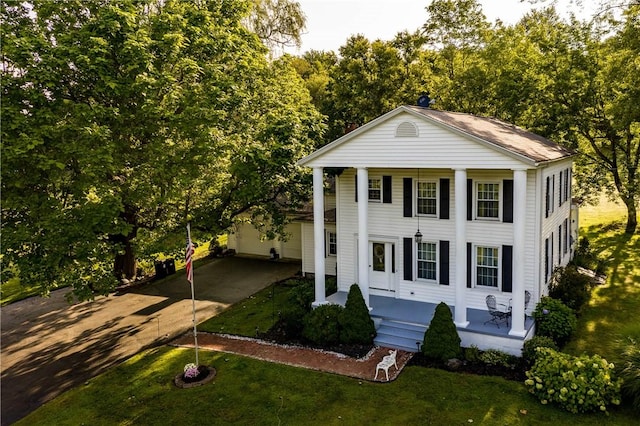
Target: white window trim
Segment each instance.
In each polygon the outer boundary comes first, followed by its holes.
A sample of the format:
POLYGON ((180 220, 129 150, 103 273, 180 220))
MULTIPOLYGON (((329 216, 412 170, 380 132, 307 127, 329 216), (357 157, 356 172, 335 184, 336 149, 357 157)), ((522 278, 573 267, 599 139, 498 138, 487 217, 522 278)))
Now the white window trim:
POLYGON ((473 197, 474 206, 473 206, 475 219, 481 221, 487 221, 502 222, 503 199, 502 182, 495 180, 494 181, 488 180, 484 180, 475 182, 473 197), (480 184, 498 184, 498 217, 480 217, 478 214, 478 189, 480 184))
POLYGON ((326 254, 327 256, 336 257, 337 255, 337 244, 338 246, 337 239, 337 232, 329 230, 327 230, 326 233, 326 254), (331 243, 331 237, 330 239, 331 234, 335 235, 336 242, 335 240, 336 253, 334 254, 333 255, 330 251, 331 243))
POLYGON ((415 280, 420 282, 436 284, 439 283, 439 277, 440 273, 439 269, 440 261, 440 251, 439 242, 435 241, 422 241, 422 243, 429 243, 435 245, 436 258, 435 263, 435 269, 436 275, 435 279, 431 279, 423 278, 418 277, 418 270, 419 272, 418 264, 419 260, 418 255, 418 243, 414 242, 415 248, 415 257, 414 261, 415 271, 415 280))
POLYGON ((502 292, 502 252, 501 247, 497 246, 478 244, 473 246, 473 287, 479 289, 502 292), (490 286, 478 285, 478 271, 477 252, 478 248, 489 248, 497 250, 497 255, 498 263, 496 267, 497 269, 497 287, 490 286))
POLYGON ((367 182, 367 198, 368 202, 373 203, 382 203, 384 195, 383 181, 382 176, 369 176, 367 182), (380 198, 376 200, 377 199, 371 199, 369 196, 369 192, 371 188, 369 186, 369 181, 371 180, 378 180, 380 183, 380 198))
POLYGON ((437 218, 439 210, 439 202, 440 194, 439 181, 437 180, 422 179, 415 182, 413 198, 414 199, 415 209, 414 213, 416 216, 437 218), (436 188, 435 203, 435 214, 418 213, 418 183, 434 183, 436 188))

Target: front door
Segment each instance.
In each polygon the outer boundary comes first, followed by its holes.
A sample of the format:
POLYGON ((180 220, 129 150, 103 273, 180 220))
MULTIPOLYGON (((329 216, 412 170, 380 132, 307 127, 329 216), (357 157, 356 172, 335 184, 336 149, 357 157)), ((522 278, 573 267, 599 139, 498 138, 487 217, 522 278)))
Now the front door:
POLYGON ((384 290, 393 290, 392 281, 392 277, 394 266, 393 252, 394 244, 389 242, 385 242, 369 241, 369 272, 370 288, 384 290))

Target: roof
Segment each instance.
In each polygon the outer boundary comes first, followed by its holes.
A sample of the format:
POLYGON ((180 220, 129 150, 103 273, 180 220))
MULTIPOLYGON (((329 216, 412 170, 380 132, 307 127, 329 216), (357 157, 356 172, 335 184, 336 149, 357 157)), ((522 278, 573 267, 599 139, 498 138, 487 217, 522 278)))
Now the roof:
POLYGON ((415 106, 407 106, 407 108, 424 116, 448 126, 531 159, 537 163, 553 161, 575 155, 574 152, 548 139, 519 127, 495 118, 485 117, 462 113, 436 110, 415 106))
POLYGON ((401 106, 371 121, 325 146, 299 161, 299 164, 304 165, 376 126, 389 119, 404 112, 459 133, 466 135, 498 151, 503 152, 533 165, 555 161, 575 156, 574 152, 548 139, 519 127, 495 118, 478 116, 470 114, 436 110, 424 107, 414 106, 401 106))

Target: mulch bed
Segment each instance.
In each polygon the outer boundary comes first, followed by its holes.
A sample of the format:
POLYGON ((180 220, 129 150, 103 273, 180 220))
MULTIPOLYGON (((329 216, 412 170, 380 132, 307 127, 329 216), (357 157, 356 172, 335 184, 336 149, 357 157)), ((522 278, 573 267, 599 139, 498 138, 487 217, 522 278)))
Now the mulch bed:
MULTIPOLYGON (((210 350, 246 356, 261 360, 337 374, 369 381, 387 381, 383 373, 382 378, 378 374, 378 379, 374 380, 377 365, 389 352, 389 348, 374 347, 364 356, 360 358, 351 357, 341 353, 319 349, 293 345, 285 345, 239 336, 198 332, 198 344, 200 349, 210 350)), ((409 362, 414 353, 399 351, 397 355, 398 370, 393 367, 389 369, 389 381, 395 380, 404 366, 409 362)), ((194 348, 193 336, 188 333, 172 341, 171 346, 186 347, 194 348)))

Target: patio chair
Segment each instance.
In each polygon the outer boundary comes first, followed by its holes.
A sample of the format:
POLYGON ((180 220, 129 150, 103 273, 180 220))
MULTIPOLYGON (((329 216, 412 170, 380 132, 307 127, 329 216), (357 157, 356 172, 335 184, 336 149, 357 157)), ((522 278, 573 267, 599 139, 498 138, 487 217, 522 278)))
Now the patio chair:
POLYGON ((507 326, 509 326, 509 319, 511 316, 511 311, 505 304, 500 304, 499 306, 504 308, 502 310, 498 308, 495 296, 489 295, 485 298, 488 310, 491 317, 489 320, 485 321, 485 325, 490 322, 495 324, 500 329, 500 322, 506 322, 507 326))
POLYGON ((388 371, 391 366, 395 366, 397 371, 398 368, 396 360, 397 350, 390 350, 388 355, 383 357, 382 361, 378 362, 376 369, 376 373, 374 379, 375 381, 377 378, 377 376, 380 370, 384 370, 386 377, 387 381, 389 381, 388 371))

